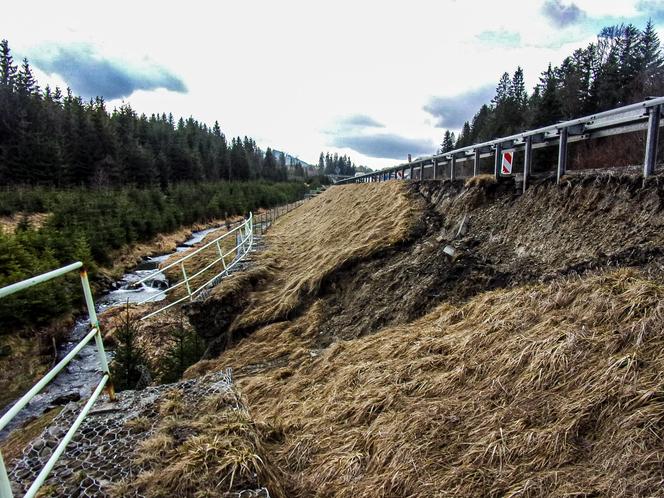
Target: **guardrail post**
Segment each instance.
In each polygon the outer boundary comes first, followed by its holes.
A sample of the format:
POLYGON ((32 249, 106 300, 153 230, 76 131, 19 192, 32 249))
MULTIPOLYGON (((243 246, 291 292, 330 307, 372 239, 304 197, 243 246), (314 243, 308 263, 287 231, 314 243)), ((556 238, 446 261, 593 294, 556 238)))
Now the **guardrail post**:
POLYGON ((480 158, 480 152, 479 148, 478 148, 474 150, 473 175, 473 176, 477 176, 479 174, 480 158))
POLYGON ((424 178, 424 167, 423 163, 420 163, 419 170, 420 174, 419 178, 421 182, 424 178))
POLYGON ((649 108, 649 117, 644 164, 643 177, 648 177, 654 173, 656 164, 660 118, 661 114, 661 105, 657 105, 649 108))
POLYGON ((410 180, 414 180, 414 167, 412 163, 411 163, 410 167, 409 178, 410 180))
POLYGON ((502 156, 502 144, 499 143, 495 145, 494 175, 496 179, 497 180, 498 180, 500 176, 502 156))
POLYGON ((456 170, 456 157, 453 153, 451 156, 450 169, 450 180, 453 181, 456 179, 456 173, 455 168, 456 170))
POLYGON ((0 498, 13 498, 13 495, 10 482, 8 476, 6 469, 1 452, 0 453, 0 498))
POLYGON ((567 154, 568 132, 567 128, 561 128, 559 134, 560 134, 559 145, 558 163, 557 174, 557 183, 559 183, 562 176, 566 173, 567 161, 567 154))
POLYGON ((433 179, 435 180, 437 176, 437 161, 435 157, 433 160, 433 179))
POLYGON ((115 401, 115 392, 107 359, 97 315, 86 269, 82 268, 80 272, 80 277, 83 290, 91 328, 96 329, 95 340, 98 356, 102 372, 109 375, 109 380, 106 386, 107 393, 111 401, 115 401))
POLYGON ((522 189, 524 193, 526 191, 531 169, 532 157, 532 136, 527 136, 525 143, 524 161, 523 184, 522 189))

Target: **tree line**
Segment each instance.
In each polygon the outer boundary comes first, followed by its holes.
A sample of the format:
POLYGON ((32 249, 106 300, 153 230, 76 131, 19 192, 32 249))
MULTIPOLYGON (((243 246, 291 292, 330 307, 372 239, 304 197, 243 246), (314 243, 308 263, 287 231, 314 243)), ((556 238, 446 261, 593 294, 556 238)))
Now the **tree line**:
MULTIPOLYGON (((292 182, 275 183, 262 181, 234 182, 220 181, 216 182, 182 183, 169 186, 165 192, 161 187, 144 188, 130 187, 97 189, 92 192, 87 188, 54 189, 43 187, 7 188, 0 190, 0 216, 39 212, 49 213, 47 220, 42 227, 31 227, 28 218, 24 218, 13 233, 7 233, 0 229, 0 287, 40 274, 79 260, 87 266, 95 281, 98 267, 113 264, 113 252, 128 244, 147 241, 159 233, 168 232, 194 223, 241 214, 261 208, 285 204, 302 198, 306 189, 304 183, 292 182)), ((0 321, 5 325, 0 335, 21 328, 42 324, 81 305, 80 285, 75 276, 53 281, 0 300, 0 321)))
POLYGON ((652 21, 648 21, 644 29, 640 30, 631 24, 624 24, 603 28, 595 40, 585 48, 577 49, 558 66, 554 67, 550 64, 540 77, 531 94, 526 91, 523 70, 519 66, 511 77, 506 71, 501 77, 491 103, 482 106, 470 121, 466 121, 457 136, 450 130, 445 131, 439 153, 527 130, 645 100, 649 96, 662 95, 664 90, 664 59, 657 34, 652 21))
POLYGON ((357 172, 365 173, 373 171, 369 168, 363 165, 358 166, 353 162, 349 156, 345 155, 342 156, 337 153, 332 154, 321 152, 319 158, 317 169, 319 175, 338 175, 353 176, 357 172))
POLYGON ((192 118, 175 120, 172 114, 138 115, 127 103, 109 112, 102 96, 85 101, 67 89, 40 87, 26 58, 20 65, 15 64, 7 39, 0 42, 0 185, 101 186, 135 185, 141 187, 158 185, 163 188, 173 183, 187 181, 248 180, 261 179, 280 181, 288 179, 283 153, 275 157, 270 149, 264 153, 249 136, 232 138, 229 143, 217 122, 211 127, 192 118))

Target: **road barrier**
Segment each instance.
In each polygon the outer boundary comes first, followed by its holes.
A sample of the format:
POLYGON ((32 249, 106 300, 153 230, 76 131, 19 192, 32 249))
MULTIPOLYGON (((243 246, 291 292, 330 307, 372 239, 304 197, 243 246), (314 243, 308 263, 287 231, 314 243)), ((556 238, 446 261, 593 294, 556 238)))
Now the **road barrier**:
MULTIPOLYGON (((98 353, 102 376, 95 390, 66 434, 55 449, 43 468, 24 496, 26 498, 34 497, 79 427, 90 409, 105 387, 110 398, 115 399, 114 391, 110 377, 110 372, 87 274, 80 261, 61 268, 2 288, 0 288, 0 299, 79 269, 81 282, 88 312, 91 330, 73 349, 0 418, 0 432, 4 429, 19 412, 78 354, 80 350, 94 338, 98 353)), ((4 462, 0 451, 0 498, 13 498, 13 494, 4 462)))
POLYGON ((641 102, 513 135, 492 140, 422 158, 390 168, 340 181, 335 184, 376 182, 400 178, 424 179, 425 169, 432 168, 432 176, 435 180, 440 177, 439 170, 442 166, 449 166, 449 178, 453 180, 458 177, 456 167, 460 162, 473 161, 473 176, 478 176, 481 158, 494 157, 494 174, 497 178, 501 175, 502 155, 503 151, 524 151, 523 189, 527 189, 528 179, 531 172, 532 150, 554 146, 558 146, 557 181, 566 173, 567 165, 568 145, 575 142, 647 130, 647 135, 643 168, 643 176, 648 177, 654 173, 656 161, 659 129, 662 125, 661 108, 664 103, 664 97, 658 97, 641 102))
POLYGON ((140 305, 151 302, 160 297, 172 294, 174 290, 183 286, 187 289, 186 295, 167 304, 143 316, 140 320, 144 320, 186 301, 193 301, 198 294, 209 286, 213 285, 222 277, 228 275, 230 270, 250 252, 254 241, 253 215, 251 212, 247 219, 239 225, 174 262, 156 270, 134 284, 139 285, 151 280, 159 273, 164 273, 173 268, 178 268, 183 278, 176 283, 138 303, 140 305), (216 247, 218 256, 204 267, 193 274, 189 276, 185 268, 185 263, 193 258, 203 251, 211 247, 216 247), (214 275, 196 288, 192 288, 191 282, 221 264, 221 272, 214 270, 214 275), (236 239, 233 248, 226 251, 223 244, 232 239, 236 239), (232 256, 231 261, 226 260, 232 256))

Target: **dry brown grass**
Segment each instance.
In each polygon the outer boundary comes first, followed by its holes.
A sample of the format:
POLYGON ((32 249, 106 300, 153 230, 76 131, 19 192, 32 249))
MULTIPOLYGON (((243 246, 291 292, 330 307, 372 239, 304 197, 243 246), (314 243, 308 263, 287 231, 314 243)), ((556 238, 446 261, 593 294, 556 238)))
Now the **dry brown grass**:
POLYGON ((357 261, 404 241, 411 235, 423 207, 407 195, 405 184, 400 182, 338 186, 328 190, 278 219, 266 234, 268 250, 258 255, 254 269, 237 278, 223 283, 212 293, 218 298, 229 291, 229 287, 238 286, 248 279, 255 279, 257 275, 268 282, 250 296, 251 304, 245 313, 232 325, 231 329, 243 328, 283 318, 297 306, 303 297, 315 295, 323 280, 334 271, 353 261, 357 261))
POLYGON ((9 216, 0 216, 0 231, 9 234, 14 233, 19 224, 26 220, 33 229, 38 229, 43 226, 51 215, 51 213, 27 213, 19 212, 9 216))
POLYGON ((222 496, 226 492, 257 488, 267 486, 272 496, 279 498, 285 496, 278 479, 265 455, 261 429, 243 407, 239 397, 235 392, 212 395, 203 399, 199 406, 183 406, 181 394, 174 390, 162 400, 159 410, 161 418, 152 436, 140 443, 133 459, 135 464, 145 469, 132 480, 116 484, 114 491, 115 496, 132 495, 137 492, 144 496, 157 497, 203 497, 222 496))
POLYGON ((411 324, 385 329, 371 336, 336 343, 323 352, 311 349, 317 326, 317 302, 296 321, 273 324, 258 331, 203 368, 235 367, 253 413, 283 428, 285 438, 272 446, 272 458, 284 476, 287 496, 391 497, 398 496, 664 496, 664 446, 661 439, 664 428, 664 287, 633 270, 616 270, 600 274, 483 293, 462 305, 441 304, 430 314, 411 324))
POLYGON ((465 188, 476 187, 481 187, 497 183, 495 175, 491 174, 482 174, 476 176, 470 177, 465 183, 465 188))

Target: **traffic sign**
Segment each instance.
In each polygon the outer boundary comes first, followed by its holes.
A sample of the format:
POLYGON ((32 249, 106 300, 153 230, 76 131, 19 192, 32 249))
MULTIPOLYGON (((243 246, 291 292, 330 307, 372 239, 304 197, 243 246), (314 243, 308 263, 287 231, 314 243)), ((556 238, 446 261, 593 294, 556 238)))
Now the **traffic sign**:
POLYGON ((501 170, 502 175, 512 175, 512 169, 514 153, 512 149, 507 151, 503 151, 502 155, 501 170))

